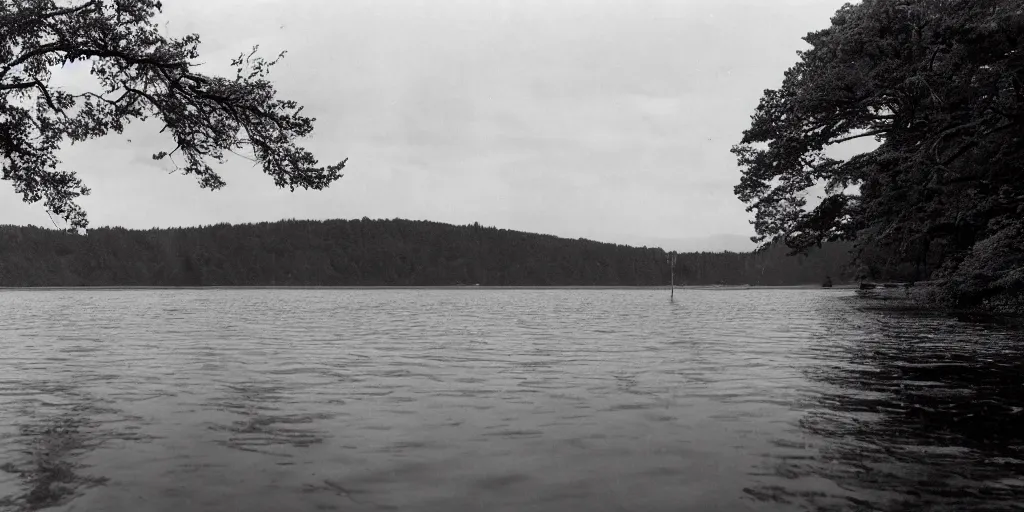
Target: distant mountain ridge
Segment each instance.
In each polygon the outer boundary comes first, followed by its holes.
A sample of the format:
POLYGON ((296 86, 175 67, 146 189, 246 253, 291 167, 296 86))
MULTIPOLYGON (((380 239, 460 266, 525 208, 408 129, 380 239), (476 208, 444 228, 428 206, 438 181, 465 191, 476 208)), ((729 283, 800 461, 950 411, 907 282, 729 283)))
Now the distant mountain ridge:
MULTIPOLYGON (((0 226, 0 286, 317 286, 427 286, 469 284, 500 286, 635 286, 668 285, 671 271, 664 250, 520 232, 475 224, 460 226, 427 221, 363 219, 359 220, 287 221, 163 229, 135 230, 120 228, 97 228, 82 236, 35 227, 0 226)), ((840 283, 846 274, 848 247, 832 243, 806 256, 788 257, 786 248, 776 247, 752 253, 680 253, 675 270, 677 284, 776 285, 819 284, 828 276, 840 283)))
MULTIPOLYGON (((754 252, 759 246, 751 241, 749 235, 727 234, 722 233, 699 237, 682 237, 678 238, 660 237, 648 237, 636 235, 619 235, 612 237, 605 237, 609 240, 613 238, 620 243, 633 246, 641 246, 658 247, 667 251, 688 252, 754 252)), ((600 238, 603 242, 605 238, 600 238)))

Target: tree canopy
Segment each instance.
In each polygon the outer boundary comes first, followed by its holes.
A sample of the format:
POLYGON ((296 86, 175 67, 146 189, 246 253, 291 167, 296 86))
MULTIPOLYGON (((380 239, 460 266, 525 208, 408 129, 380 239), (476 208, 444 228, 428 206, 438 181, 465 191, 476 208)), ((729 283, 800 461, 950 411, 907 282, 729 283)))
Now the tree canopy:
POLYGON ((781 88, 766 90, 735 152, 743 173, 735 192, 753 214, 757 242, 780 239, 799 252, 828 240, 856 240, 862 257, 869 253, 891 265, 913 264, 921 277, 944 277, 951 297, 959 303, 976 303, 998 294, 1024 291, 1024 143, 1024 7, 1019 0, 865 0, 857 5, 846 4, 833 16, 831 26, 803 38, 811 46, 785 74, 781 88), (833 158, 830 149, 846 141, 873 136, 878 147, 846 159, 833 158), (807 201, 812 190, 825 189, 819 204, 807 201))
POLYGON ((320 167, 314 155, 296 143, 311 133, 315 119, 302 115, 302 107, 293 101, 280 99, 267 75, 277 61, 256 56, 256 48, 232 60, 236 76, 211 76, 197 71, 199 35, 193 34, 177 39, 163 36, 154 19, 162 8, 159 0, 93 0, 70 3, 53 0, 5 0, 0 3, 0 157, 3 180, 11 181, 26 203, 44 202, 46 209, 66 220, 72 229, 87 227, 87 216, 75 200, 90 192, 74 171, 65 169, 56 154, 60 146, 122 131, 131 120, 157 119, 171 138, 167 150, 153 154, 153 159, 169 159, 185 174, 193 174, 202 188, 217 189, 226 184, 209 163, 224 161, 225 153, 251 148, 251 156, 279 187, 322 189, 340 178, 345 162, 320 167), (95 79, 95 89, 87 92, 69 92, 51 84, 52 73, 71 63, 86 63, 95 79))

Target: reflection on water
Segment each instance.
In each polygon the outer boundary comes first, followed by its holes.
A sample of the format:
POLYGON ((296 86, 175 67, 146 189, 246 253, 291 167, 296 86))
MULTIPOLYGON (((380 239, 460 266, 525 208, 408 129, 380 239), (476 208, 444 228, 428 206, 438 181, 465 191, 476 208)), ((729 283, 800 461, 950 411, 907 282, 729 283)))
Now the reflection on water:
POLYGON ((85 474, 86 466, 80 462, 81 455, 111 439, 143 441, 131 425, 119 431, 104 427, 104 420, 118 412, 103 406, 104 400, 91 396, 86 396, 67 385, 30 384, 22 382, 18 394, 4 393, 7 397, 18 397, 5 403, 4 416, 16 416, 23 421, 4 424, 5 432, 0 438, 2 445, 0 471, 7 474, 4 484, 18 491, 6 493, 0 500, 0 510, 37 510, 64 503, 91 487, 105 483, 106 477, 85 474))
POLYGON ((775 457, 771 464, 774 474, 786 483, 757 486, 746 491, 760 499, 799 504, 811 510, 1021 510, 1024 503, 1024 359, 1021 332, 957 322, 941 316, 910 312, 891 313, 851 301, 855 309, 868 310, 872 313, 853 317, 843 308, 823 307, 831 327, 827 340, 821 347, 823 361, 804 370, 810 384, 818 388, 798 424, 816 449, 808 453, 809 444, 800 445, 790 457, 775 457), (827 480, 837 491, 822 493, 822 487, 812 484, 818 479, 827 480))
POLYGON ((0 292, 0 368, 0 511, 355 510, 696 510, 1022 510, 1024 491, 1024 361, 1020 332, 877 306, 844 290, 680 290, 670 303, 662 290, 170 290, 0 292))

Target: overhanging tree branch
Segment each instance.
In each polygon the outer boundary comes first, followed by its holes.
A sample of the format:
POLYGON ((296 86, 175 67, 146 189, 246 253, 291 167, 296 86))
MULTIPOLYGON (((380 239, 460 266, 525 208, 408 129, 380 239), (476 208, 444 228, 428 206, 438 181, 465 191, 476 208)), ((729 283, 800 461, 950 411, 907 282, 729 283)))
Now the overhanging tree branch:
POLYGON ((162 6, 158 0, 94 0, 67 7, 52 0, 9 0, 14 6, 2 14, 5 31, 0 31, 0 62, 0 122, 10 139, 0 144, 0 157, 7 161, 2 179, 11 181, 27 202, 45 200, 48 208, 64 217, 72 228, 87 227, 86 215, 73 201, 89 192, 71 172, 57 169, 60 163, 55 154, 64 140, 79 141, 121 131, 125 123, 152 115, 158 118, 176 145, 170 153, 156 153, 155 158, 179 152, 184 159, 183 173, 196 175, 203 187, 218 188, 224 184, 208 161, 223 162, 224 154, 251 145, 257 160, 278 187, 323 189, 340 178, 346 160, 325 167, 295 142, 313 132, 313 119, 301 115, 302 107, 294 102, 278 100, 276 90, 266 77, 281 56, 271 62, 257 56, 255 50, 232 61, 237 70, 234 80, 191 72, 198 54, 199 36, 170 39, 161 35, 153 19, 162 6), (54 66, 73 61, 85 61, 100 83, 101 90, 71 93, 52 87, 49 74, 54 66), (34 109, 22 106, 34 88, 39 94, 34 109))
POLYGON ((861 138, 875 136, 888 133, 891 130, 887 128, 883 129, 874 130, 859 134, 845 137, 837 139, 830 141, 830 144, 837 144, 861 138))

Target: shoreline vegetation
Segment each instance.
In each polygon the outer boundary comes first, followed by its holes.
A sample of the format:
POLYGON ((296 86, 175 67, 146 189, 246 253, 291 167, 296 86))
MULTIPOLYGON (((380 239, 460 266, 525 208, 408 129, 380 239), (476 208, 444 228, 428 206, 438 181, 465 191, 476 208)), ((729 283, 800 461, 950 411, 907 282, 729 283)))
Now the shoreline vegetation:
POLYGON ((361 219, 357 220, 298 221, 141 230, 97 228, 82 236, 38 227, 0 226, 0 287, 158 286, 163 287, 256 286, 464 286, 468 287, 577 286, 669 286, 674 271, 677 286, 819 286, 830 277, 837 285, 847 282, 848 247, 831 243, 808 255, 791 257, 783 245, 749 253, 679 253, 673 270, 661 248, 636 247, 486 227, 478 224, 460 226, 426 221, 361 219))
MULTIPOLYGON (((412 289, 421 290, 669 290, 671 271, 664 249, 626 246, 469 224, 457 225, 426 221, 366 218, 350 220, 299 220, 154 229, 96 228, 83 235, 34 226, 0 225, 0 291, 45 290, 334 290, 412 289)), ((676 287, 682 290, 830 289, 856 291, 858 295, 878 299, 895 308, 929 310, 982 317, 1024 316, 1021 302, 989 303, 971 307, 953 307, 944 298, 944 281, 915 282, 884 268, 867 268, 874 276, 865 276, 862 264, 852 264, 851 244, 828 243, 797 256, 781 243, 751 253, 678 253, 676 264, 676 287)))
MULTIPOLYGON (((427 221, 363 219, 357 220, 297 221, 140 230, 101 227, 81 236, 47 228, 0 225, 0 290, 33 290, 288 289, 343 290, 382 289, 511 290, 573 289, 586 290, 669 290, 671 272, 666 252, 660 248, 636 247, 486 227, 477 224, 460 226, 427 221)), ((900 309, 908 308, 977 316, 1024 317, 1021 302, 991 303, 970 307, 953 307, 945 300, 943 280, 914 282, 880 268, 872 271, 876 277, 864 277, 862 265, 852 265, 851 244, 827 243, 805 255, 792 255, 784 244, 772 245, 754 252, 678 253, 675 267, 676 287, 682 290, 819 289, 852 290, 900 309)))

